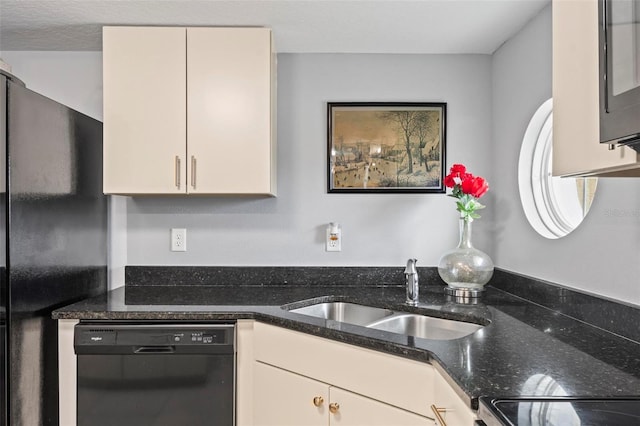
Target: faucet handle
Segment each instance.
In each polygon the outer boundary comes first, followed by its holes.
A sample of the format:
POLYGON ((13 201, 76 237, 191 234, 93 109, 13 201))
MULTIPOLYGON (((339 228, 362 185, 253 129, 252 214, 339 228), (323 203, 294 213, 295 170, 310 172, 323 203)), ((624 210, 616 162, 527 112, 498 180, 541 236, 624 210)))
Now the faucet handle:
POLYGON ((418 303, 418 295, 419 291, 418 280, 419 278, 417 272, 416 265, 417 259, 409 259, 405 270, 406 292, 406 303, 412 306, 416 306, 418 303))
POLYGON ((404 273, 407 274, 417 274, 416 263, 417 263, 417 259, 409 258, 411 259, 408 259, 406 267, 404 273))

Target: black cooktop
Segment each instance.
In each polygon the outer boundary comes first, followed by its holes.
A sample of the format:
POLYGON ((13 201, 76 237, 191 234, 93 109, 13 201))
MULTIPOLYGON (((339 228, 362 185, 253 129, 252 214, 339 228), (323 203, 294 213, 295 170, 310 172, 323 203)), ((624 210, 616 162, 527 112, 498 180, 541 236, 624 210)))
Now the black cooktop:
POLYGON ((599 398, 582 398, 560 397, 556 398, 480 398, 479 417, 488 426, 628 426, 640 426, 640 397, 603 399, 599 398))

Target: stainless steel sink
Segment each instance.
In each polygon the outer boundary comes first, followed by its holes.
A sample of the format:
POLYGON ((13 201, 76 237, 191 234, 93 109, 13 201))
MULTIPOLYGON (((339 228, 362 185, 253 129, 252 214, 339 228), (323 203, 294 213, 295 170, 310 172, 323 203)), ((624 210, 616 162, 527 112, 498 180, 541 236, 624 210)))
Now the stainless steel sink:
POLYGON ((482 325, 412 313, 398 312, 387 309, 368 306, 345 302, 326 302, 309 305, 299 308, 289 310, 289 312, 330 320, 342 322, 388 332, 428 339, 441 340, 448 340, 457 339, 473 333, 483 327, 482 325))
POLYGON ((481 325, 453 320, 432 317, 418 314, 399 313, 394 315, 374 322, 367 325, 367 327, 379 330, 422 338, 438 340, 448 340, 457 339, 469 335, 483 327, 481 325))
POLYGON ((290 312, 343 322, 351 324, 365 326, 368 324, 393 314, 393 311, 381 308, 372 307, 344 302, 328 302, 326 303, 321 303, 290 310, 290 312))

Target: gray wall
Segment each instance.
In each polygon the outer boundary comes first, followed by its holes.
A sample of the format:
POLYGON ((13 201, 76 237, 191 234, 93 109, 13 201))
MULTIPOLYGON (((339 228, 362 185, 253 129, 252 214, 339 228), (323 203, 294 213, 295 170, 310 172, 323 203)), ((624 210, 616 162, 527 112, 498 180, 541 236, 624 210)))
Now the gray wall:
MULTIPOLYGON (((280 54, 278 58, 278 177, 279 193, 277 198, 183 197, 123 198, 113 196, 112 223, 112 271, 121 270, 118 264, 279 265, 350 265, 401 266, 409 256, 419 258, 419 265, 436 265, 442 252, 457 243, 457 215, 453 199, 440 194, 347 195, 326 193, 326 101, 444 101, 448 103, 447 152, 449 161, 464 162, 477 174, 485 175, 490 171, 491 92, 490 87, 491 57, 487 55, 382 55, 280 54), (343 252, 325 253, 323 242, 324 228, 331 221, 341 222, 343 229, 343 252), (170 227, 187 227, 187 253, 169 252, 169 231, 170 227)), ((100 54, 93 52, 3 52, 2 56, 33 89, 60 99, 101 119, 102 110, 89 95, 101 90, 100 54), (56 70, 50 75, 43 75, 42 69, 56 70)), ((490 223, 492 209, 486 209, 481 220, 475 222, 476 245, 491 254, 490 223)), ((490 204, 491 194, 484 199, 490 204)))
MULTIPOLYGON (((278 265, 403 265, 409 257, 417 257, 421 265, 436 265, 443 248, 455 245, 457 237, 456 214, 454 200, 441 194, 382 194, 326 194, 326 102, 331 101, 445 101, 448 105, 448 158, 466 162, 479 173, 487 173, 491 157, 486 149, 490 141, 490 56, 352 55, 328 54, 280 54, 278 58, 278 197, 258 199, 234 198, 132 198, 128 200, 128 260, 130 264, 278 265), (326 253, 323 245, 325 228, 329 221, 339 221, 343 230, 342 253, 326 253), (187 227, 188 253, 173 253, 167 250, 170 227, 187 227)), ((478 234, 490 226, 478 220, 478 234)), ((489 238, 484 238, 487 249, 489 238)), ((483 244, 479 234, 478 244, 483 244)))
POLYGON ((551 96, 551 7, 549 6, 522 31, 494 53, 492 62, 493 108, 492 154, 494 167, 491 175, 492 191, 495 198, 492 207, 495 217, 494 262, 503 268, 627 302, 640 305, 640 179, 600 179, 592 208, 581 226, 564 238, 550 241, 538 235, 528 223, 520 203, 517 176, 517 170, 520 145, 529 120, 540 105, 551 96))
MULTIPOLYGON (((409 256, 418 258, 421 266, 436 265, 441 252, 457 243, 456 213, 451 198, 440 195, 367 195, 325 194, 326 129, 325 106, 326 101, 446 101, 448 105, 448 164, 464 162, 476 173, 488 178, 491 185, 482 219, 475 222, 476 246, 490 253, 498 267, 639 305, 640 239, 640 180, 601 179, 592 210, 581 227, 565 238, 553 241, 542 238, 529 225, 520 204, 517 183, 517 166, 520 144, 529 119, 541 103, 551 96, 551 12, 549 6, 514 38, 505 44, 492 56, 352 55, 312 55, 280 54, 278 70, 278 173, 279 195, 276 199, 192 198, 131 198, 113 197, 111 254, 114 271, 122 264, 280 265, 402 265, 409 256), (324 253, 322 240, 325 224, 336 220, 343 225, 343 252, 324 253), (169 252, 169 230, 172 226, 188 228, 188 253, 169 252)), ((100 119, 103 112, 95 93, 101 93, 100 53, 93 52, 2 52, 2 56, 31 87, 100 119), (42 69, 54 69, 53 73, 43 73, 42 69)))

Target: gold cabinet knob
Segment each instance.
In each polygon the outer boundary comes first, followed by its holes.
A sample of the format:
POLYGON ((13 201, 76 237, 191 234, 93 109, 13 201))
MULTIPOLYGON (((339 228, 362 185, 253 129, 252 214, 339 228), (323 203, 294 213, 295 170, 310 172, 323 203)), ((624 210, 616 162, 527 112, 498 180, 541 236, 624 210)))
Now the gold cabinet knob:
POLYGON ((323 406, 322 405, 324 401, 323 397, 319 396, 317 396, 313 398, 313 405, 317 407, 323 406))
POLYGON ((334 414, 338 413, 340 407, 338 403, 330 403, 329 406, 329 411, 334 414))

